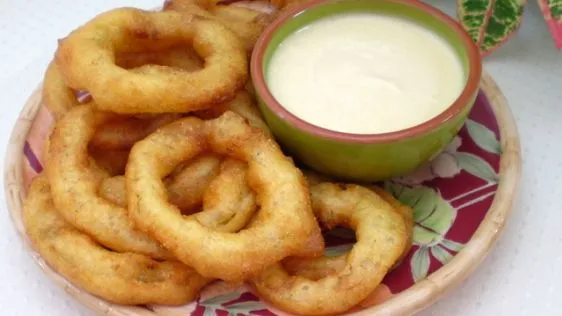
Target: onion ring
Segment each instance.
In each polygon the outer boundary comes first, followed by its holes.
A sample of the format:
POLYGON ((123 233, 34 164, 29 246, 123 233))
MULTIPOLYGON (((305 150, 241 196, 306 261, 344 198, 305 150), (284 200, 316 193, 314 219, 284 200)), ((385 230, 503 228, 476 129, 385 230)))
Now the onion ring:
MULTIPOLYGON (((170 202, 178 207, 182 212, 182 214, 190 214, 199 210, 202 204, 204 194, 215 177, 219 175, 221 162, 220 157, 213 155, 205 155, 196 158, 186 166, 176 171, 172 172, 164 181, 166 185, 170 202)), ((122 207, 127 207, 127 200, 124 176, 116 176, 104 179, 99 189, 99 195, 122 207)))
POLYGON ((287 311, 294 313, 311 315, 332 314, 344 312, 366 298, 378 285, 403 252, 407 242, 406 227, 402 217, 387 203, 371 190, 357 185, 341 185, 329 183, 321 183, 310 188, 314 212, 320 222, 329 228, 342 224, 356 230, 357 242, 347 255, 345 266, 336 273, 317 280, 289 275, 279 262, 251 281, 253 285, 261 296, 287 311))
POLYGON ((192 213, 200 209, 204 194, 215 177, 219 175, 220 171, 221 158, 215 155, 206 155, 198 157, 192 162, 178 172, 170 174, 164 181, 168 189, 168 197, 170 202, 175 205, 184 213, 192 213))
POLYGON ((307 1, 305 0, 269 0, 270 4, 278 8, 278 10, 282 10, 287 9, 294 5, 297 5, 301 3, 307 1))
POLYGON ((183 69, 185 71, 197 71, 203 68, 204 64, 203 62, 191 47, 183 45, 160 51, 150 51, 139 53, 124 53, 116 55, 116 64, 125 69, 132 69, 146 66, 147 65, 156 65, 165 66, 183 69))
POLYGON ((125 208, 127 207, 125 179, 123 175, 119 175, 111 177, 105 178, 101 184, 98 192, 99 196, 120 206, 125 208))
MULTIPOLYGON (((203 63, 191 48, 185 47, 170 48, 165 50, 136 53, 125 53, 116 55, 116 64, 126 69, 132 69, 149 65, 157 65, 181 68, 186 71, 195 71, 203 68, 203 63)), ((42 89, 43 104, 47 107, 56 120, 60 119, 70 108, 80 104, 74 90, 66 85, 55 61, 51 61, 45 73, 42 89)))
POLYGON ((282 266, 287 272, 290 275, 300 276, 315 281, 319 280, 328 276, 333 275, 343 270, 347 263, 347 259, 348 253, 336 256, 327 256, 316 258, 313 260, 305 260, 301 258, 287 258, 281 262, 282 266))
POLYGON ((227 111, 231 111, 245 118, 251 126, 258 128, 268 135, 272 136, 267 124, 266 124, 260 111, 256 104, 255 99, 246 91, 239 91, 233 100, 224 104, 224 106, 220 106, 209 109, 196 112, 195 116, 206 120, 216 118, 218 117, 227 111))
MULTIPOLYGON (((247 8, 247 9, 265 13, 272 15, 276 13, 277 11, 277 7, 265 1, 261 1, 249 0, 240 1, 236 0, 236 1, 230 4, 229 6, 234 7, 238 7, 247 8)), ((224 3, 220 0, 220 4, 224 3)), ((223 2, 227 2, 229 1, 225 1, 223 2)))
MULTIPOLYGON (((257 208, 253 193, 246 183, 246 164, 232 159, 227 159, 222 163, 220 173, 213 179, 209 181, 208 175, 204 173, 199 177, 192 178, 188 186, 193 188, 198 196, 199 205, 203 201, 204 212, 195 214, 195 219, 203 225, 216 231, 231 232, 236 232, 243 228, 250 220, 257 208), (200 183, 200 187, 195 186, 200 183), (203 180, 202 184, 198 181, 203 180)), ((100 188, 99 195, 123 207, 127 207, 125 178, 121 176, 116 176, 104 180, 100 188)), ((189 167, 196 166, 206 167, 216 158, 212 156, 203 156, 178 174, 187 179, 187 174, 192 174, 195 169, 189 167)), ((192 200, 197 199, 196 195, 187 191, 180 191, 192 196, 192 200)), ((167 185, 168 194, 171 195, 172 187, 167 185)), ((195 213, 195 209, 190 209, 191 213, 195 213)), ((188 213, 183 210, 182 214, 188 213)), ((171 184, 175 183, 173 178, 171 184)))
POLYGON ((226 159, 221 166, 221 171, 217 177, 211 182, 203 197, 203 212, 194 214, 195 219, 204 226, 220 232, 236 232, 243 228, 251 219, 257 208, 255 197, 253 193, 247 184, 247 167, 245 163, 232 159, 226 159))
POLYGON ((132 117, 123 117, 107 122, 100 126, 90 141, 90 146, 95 148, 121 150, 124 149, 129 149, 139 140, 147 136, 158 128, 180 118, 180 114, 171 114, 164 114, 146 118, 132 117))
POLYGON ((88 143, 98 126, 115 118, 114 114, 95 111, 90 105, 80 105, 73 108, 60 120, 56 124, 50 138, 46 169, 50 181, 53 199, 62 216, 72 225, 89 234, 104 246, 116 251, 130 251, 148 255, 155 258, 169 258, 171 254, 157 242, 146 235, 134 229, 127 215, 127 210, 97 195, 98 188, 105 176, 98 176, 97 166, 90 157, 88 153, 88 143))
POLYGON ((403 217, 404 222, 406 226, 407 242, 406 246, 401 257, 399 261, 407 255, 411 247, 413 239, 413 233, 414 223, 413 212, 411 208, 397 200, 392 194, 377 186, 369 186, 368 188, 375 192, 377 194, 384 200, 391 205, 396 212, 403 217))
POLYGON ((125 171, 125 169, 130 151, 130 149, 124 149, 110 150, 89 146, 89 153, 90 157, 94 160, 98 167, 106 171, 110 176, 123 175, 125 171))
POLYGON ((43 103, 56 120, 60 119, 69 109, 79 104, 74 90, 67 87, 56 63, 53 60, 49 65, 45 73, 42 88, 42 98, 43 103))
POLYGON ((195 299, 202 287, 211 281, 202 277, 190 268, 178 262, 170 261, 156 261, 145 256, 133 253, 119 253, 108 250, 98 244, 90 237, 71 226, 59 215, 52 201, 48 181, 44 175, 38 175, 32 183, 23 208, 23 222, 34 247, 48 264, 71 281, 93 294, 118 304, 158 304, 175 305, 184 304, 195 299))
POLYGON ((120 8, 100 14, 83 26, 77 29, 60 42, 56 55, 56 61, 66 82, 72 87, 89 91, 96 103, 98 109, 122 113, 144 113, 185 112, 207 108, 235 97, 235 92, 245 84, 248 77, 248 64, 245 52, 239 41, 233 33, 219 23, 192 15, 169 11, 163 12, 152 12, 130 8, 120 8), (193 43, 193 47, 197 54, 205 60, 205 67, 199 71, 191 72, 159 66, 145 67, 139 72, 128 71, 115 64, 115 53, 134 52, 139 49, 161 45, 177 45, 181 43, 193 43), (92 74, 96 74, 95 80, 91 79, 92 74))
MULTIPOLYGON (((167 187, 169 201, 180 209, 183 214, 191 214, 201 207, 202 198, 212 179, 218 175, 221 158, 215 155, 204 155, 177 167, 164 181, 167 187)), ((245 118, 251 126, 259 128, 267 134, 271 134, 254 100, 249 93, 239 90, 235 99, 221 106, 193 113, 198 117, 205 119, 217 118, 228 109, 245 118)), ((108 154, 106 150, 101 150, 96 147, 90 146, 90 153, 99 165, 106 170, 113 176, 122 174, 128 158, 129 150, 116 150, 108 154)), ((119 177, 115 178, 106 178, 100 188, 100 194, 120 206, 126 207, 125 185, 119 177)), ((112 122, 101 125, 107 127, 112 122)), ((94 139, 100 131, 97 129, 94 139)))
MULTIPOLYGON (((301 258, 288 258, 282 261, 282 265, 290 275, 298 275, 313 280, 317 280, 342 270, 346 263, 348 253, 336 256, 326 256, 310 260, 304 260, 301 258)), ((413 213, 411 209, 394 198, 394 196, 378 186, 369 186, 368 188, 377 194, 381 198, 391 206, 394 211, 402 217, 406 228, 407 241, 401 256, 397 261, 395 265, 399 264, 404 257, 408 254, 412 244, 414 219, 413 221, 413 213)), ((306 174, 310 186, 313 186, 329 180, 323 176, 310 172, 306 174)))
POLYGON ((267 25, 273 20, 274 16, 266 13, 242 7, 230 6, 215 6, 211 11, 214 16, 228 28, 234 32, 240 39, 249 54, 251 54, 257 40, 267 25))
POLYGON ((324 248, 319 228, 312 214, 308 189, 303 175, 281 151, 275 142, 258 129, 250 127, 243 118, 231 112, 227 112, 217 119, 204 121, 192 117, 179 120, 162 128, 136 144, 131 151, 126 173, 129 214, 138 227, 161 242, 181 261, 194 268, 202 275, 236 282, 258 273, 272 264, 288 256, 318 256, 324 248), (248 162, 248 183, 255 192, 260 209, 253 221, 253 225, 237 233, 224 233, 210 230, 197 221, 194 216, 183 218, 178 209, 167 201, 167 193, 161 178, 170 172, 174 166, 207 150, 248 162))
POLYGON ((252 9, 247 7, 239 6, 217 5, 215 1, 189 0, 174 0, 165 2, 164 7, 164 11, 174 11, 191 14, 195 14, 219 22, 235 33, 245 47, 248 54, 250 54, 258 38, 266 27, 273 19, 273 15, 266 12, 252 9))

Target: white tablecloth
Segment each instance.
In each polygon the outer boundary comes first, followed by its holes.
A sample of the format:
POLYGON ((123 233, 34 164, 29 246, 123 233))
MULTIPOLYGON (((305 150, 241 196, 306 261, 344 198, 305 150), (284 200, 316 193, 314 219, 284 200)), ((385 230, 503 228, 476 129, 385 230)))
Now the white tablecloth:
MULTIPOLYGON (((485 67, 493 76, 506 95, 517 121, 522 142, 523 172, 521 189, 508 224, 496 247, 473 275, 457 289, 444 296, 438 303, 424 311, 423 315, 562 315, 562 256, 559 252, 562 245, 562 150, 560 138, 562 134, 562 54, 555 51, 535 1, 530 1, 523 26, 517 37, 486 60, 485 67)), ((92 1, 79 0, 19 1, 0 0, 0 109, 0 149, 4 150, 10 133, 21 107, 40 80, 56 46, 56 40, 97 13, 116 6, 134 5, 145 9, 160 5, 159 0, 125 1, 98 0, 92 1)), ((0 314, 8 315, 91 315, 89 311, 74 300, 47 278, 24 251, 11 223, 2 193, 0 224, 0 314)), ((428 0, 450 13, 454 12, 454 0, 428 0)))

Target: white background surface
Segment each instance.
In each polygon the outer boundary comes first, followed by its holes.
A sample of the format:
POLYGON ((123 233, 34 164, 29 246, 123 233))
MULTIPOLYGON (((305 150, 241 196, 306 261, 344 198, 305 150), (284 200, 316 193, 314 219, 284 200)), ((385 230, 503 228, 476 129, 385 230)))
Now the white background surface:
MULTIPOLYGON (((512 216, 496 247, 472 276, 457 289, 444 296, 438 303, 424 311, 421 315, 562 315, 562 255, 560 251, 562 244, 562 187, 562 150, 560 138, 562 134, 562 54, 555 51, 535 1, 530 1, 523 26, 517 37, 486 60, 485 67, 492 74, 507 97, 517 121, 522 142, 523 174, 520 194, 515 203, 512 216)), ((86 0, 16 1, 0 0, 0 121, 0 149, 4 150, 13 125, 21 107, 41 79, 45 68, 55 49, 57 39, 101 11, 117 6, 135 5, 146 9, 161 5, 159 0, 132 1, 86 0)), ((45 276, 25 252, 11 224, 2 193, 0 204, 0 314, 8 315, 92 315, 86 309, 74 301, 45 276)), ((454 12, 454 0, 428 0, 450 13, 454 12)))

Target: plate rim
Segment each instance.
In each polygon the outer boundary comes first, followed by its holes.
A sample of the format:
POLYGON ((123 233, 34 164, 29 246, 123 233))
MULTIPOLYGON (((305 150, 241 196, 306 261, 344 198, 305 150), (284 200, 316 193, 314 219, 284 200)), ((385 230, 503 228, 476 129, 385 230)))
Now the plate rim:
MULTIPOLYGON (((465 280, 481 263, 493 247, 503 230, 511 212, 513 202, 518 191, 521 172, 521 151, 519 137, 515 121, 505 97, 491 75, 484 70, 480 86, 489 101, 499 127, 502 152, 500 159, 500 181, 489 210, 475 232, 462 250, 454 256, 452 260, 419 282, 407 289, 394 295, 383 303, 349 314, 356 315, 389 314, 394 315, 409 315, 421 310, 432 304, 446 292, 455 288, 465 280)), ((14 125, 9 139, 4 161, 4 191, 7 207, 14 227, 22 242, 24 248, 47 276, 77 300, 90 309, 103 315, 120 316, 143 315, 157 315, 157 313, 141 307, 114 304, 92 295, 73 284, 50 267, 33 248, 26 234, 21 217, 22 205, 24 197, 23 148, 41 103, 41 84, 40 83, 26 102, 14 125)))

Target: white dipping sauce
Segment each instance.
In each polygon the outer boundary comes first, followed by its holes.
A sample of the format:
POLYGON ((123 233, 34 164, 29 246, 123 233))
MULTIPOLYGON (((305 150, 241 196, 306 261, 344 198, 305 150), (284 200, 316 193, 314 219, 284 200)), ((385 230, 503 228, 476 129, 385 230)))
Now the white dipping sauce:
POLYGON ((466 80, 463 65, 451 46, 438 35, 418 24, 399 17, 367 13, 350 13, 323 18, 288 36, 277 49, 271 58, 266 80, 270 90, 276 100, 290 112, 311 124, 331 130, 357 134, 376 134, 402 130, 425 122, 440 114, 456 100, 464 88, 466 80))

